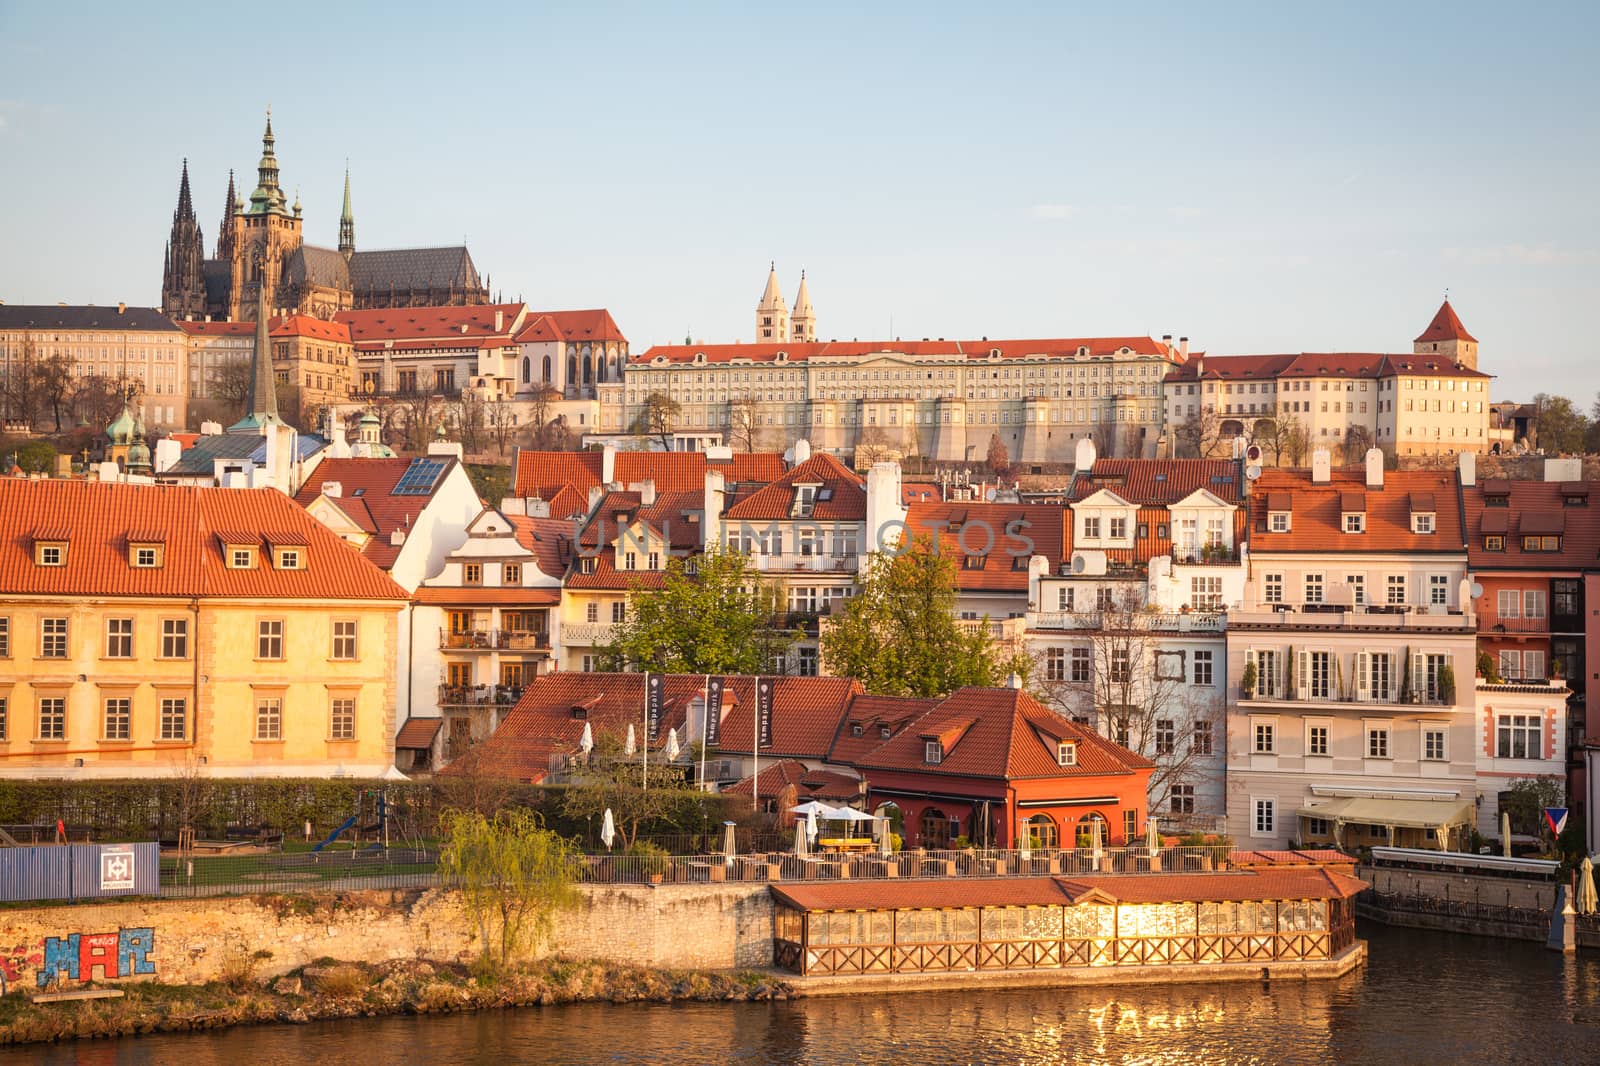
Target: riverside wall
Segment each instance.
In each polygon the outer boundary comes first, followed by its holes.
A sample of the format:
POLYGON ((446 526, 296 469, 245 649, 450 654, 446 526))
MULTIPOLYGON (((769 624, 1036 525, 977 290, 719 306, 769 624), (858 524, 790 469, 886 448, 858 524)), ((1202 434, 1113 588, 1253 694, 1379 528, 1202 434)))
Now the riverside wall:
MULTIPOLYGON (((170 984, 199 984, 247 971, 266 978, 325 960, 370 963, 412 959, 446 963, 468 963, 480 953, 476 932, 453 891, 393 891, 316 895, 150 900, 0 910, 0 978, 7 988, 35 988, 55 974, 61 989, 94 982, 154 980, 170 984)), ((766 885, 582 886, 583 903, 557 916, 553 931, 537 952, 657 968, 724 969, 772 965, 772 901, 766 885)))

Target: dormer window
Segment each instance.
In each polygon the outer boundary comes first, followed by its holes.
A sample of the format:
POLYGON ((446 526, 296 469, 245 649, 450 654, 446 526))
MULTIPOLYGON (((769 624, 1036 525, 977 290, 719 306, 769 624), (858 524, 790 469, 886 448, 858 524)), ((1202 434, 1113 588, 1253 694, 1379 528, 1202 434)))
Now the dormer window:
POLYGON ((521 563, 505 563, 502 567, 502 586, 520 586, 522 577, 521 563))
POLYGON ((808 517, 812 514, 817 498, 818 485, 796 485, 796 495, 792 509, 792 517, 808 517))
POLYGON ((581 705, 574 705, 571 709, 571 717, 575 720, 587 720, 587 708, 581 705))
POLYGON ((891 735, 891 728, 887 725, 881 725, 878 730, 880 739, 890 739, 891 735))
POLYGON ((158 544, 132 544, 130 548, 130 565, 135 568, 146 569, 161 567, 163 562, 163 546, 158 544))
POLYGON ((65 565, 67 552, 67 544, 63 542, 52 542, 48 543, 36 542, 36 562, 38 566, 53 567, 60 567, 65 565))
POLYGON ((1504 551, 1505 547, 1505 539, 1503 535, 1487 535, 1483 538, 1485 551, 1504 551))
POLYGON ((1013 571, 1024 571, 1028 570, 1031 559, 1029 555, 1019 554, 1012 557, 1012 567, 1013 571))
POLYGON ((941 763, 943 751, 941 743, 937 739, 925 740, 925 763, 929 765, 937 765, 941 763))
POLYGON ((597 559, 591 556, 584 556, 579 561, 579 573, 587 575, 593 575, 596 571, 597 559))
POLYGON ((1418 534, 1432 534, 1435 530, 1435 513, 1417 513, 1412 515, 1412 532, 1418 534))
POLYGON ((967 570, 983 570, 987 564, 988 555, 966 555, 963 560, 963 568, 967 570))
POLYGON ((1365 513, 1354 512, 1356 513, 1344 513, 1343 518, 1343 530, 1347 533, 1363 533, 1365 529, 1365 513))
POLYGON ((303 568, 303 554, 298 548, 281 548, 277 551, 275 568, 282 570, 293 570, 303 568))
POLYGON ((1100 518, 1093 516, 1083 518, 1085 539, 1098 539, 1100 536, 1100 518))
POLYGON ((1290 531, 1291 525, 1290 521, 1291 517, 1288 512, 1270 512, 1268 518, 1268 527, 1270 532, 1277 533, 1286 533, 1290 531))
POLYGON ((852 722, 850 726, 851 736, 854 737, 859 737, 863 736, 864 728, 862 724, 857 722, 852 722))
POLYGON ((230 545, 227 550, 228 568, 233 569, 254 569, 256 565, 256 550, 254 546, 242 545, 230 545))
POLYGON ((1058 765, 1062 767, 1074 767, 1076 763, 1076 744, 1072 741, 1058 741, 1057 746, 1057 757, 1058 765))
POLYGON ((1127 519, 1124 517, 1112 517, 1109 521, 1109 535, 1111 539, 1118 540, 1125 539, 1127 535, 1127 519))

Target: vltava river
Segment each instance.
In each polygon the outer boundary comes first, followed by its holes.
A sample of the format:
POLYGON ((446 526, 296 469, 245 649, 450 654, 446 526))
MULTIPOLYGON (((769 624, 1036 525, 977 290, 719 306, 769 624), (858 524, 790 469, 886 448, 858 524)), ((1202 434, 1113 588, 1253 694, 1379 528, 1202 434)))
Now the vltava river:
POLYGON ((1214 1066, 1291 1063, 1600 1063, 1600 952, 1565 958, 1538 945, 1363 925, 1371 949, 1368 967, 1335 982, 999 990, 834 997, 769 1004, 585 1005, 476 1014, 268 1027, 12 1050, 0 1060, 83 1066, 176 1063, 186 1066, 294 1066, 480 1063, 579 1064, 779 1064, 932 1066, 936 1064, 1199 1063, 1214 1066))

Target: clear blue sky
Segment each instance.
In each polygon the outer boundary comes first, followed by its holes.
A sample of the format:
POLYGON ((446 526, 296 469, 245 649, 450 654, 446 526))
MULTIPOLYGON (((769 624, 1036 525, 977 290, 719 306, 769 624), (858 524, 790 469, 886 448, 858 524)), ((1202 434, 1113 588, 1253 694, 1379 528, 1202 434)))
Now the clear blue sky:
POLYGON ((543 308, 608 306, 633 343, 748 339, 769 259, 776 259, 788 298, 806 267, 825 337, 935 336, 1069 336, 1172 332, 1213 353, 1319 350, 1408 350, 1448 289, 1504 399, 1560 391, 1589 407, 1600 384, 1592 317, 1600 302, 1600 80, 1595 59, 1600 4, 1171 5, 1132 15, 1084 5, 837 5, 283 5, 86 8, 0 1, 0 300, 155 303, 181 159, 187 155, 207 244, 214 242, 229 166, 252 188, 264 108, 271 103, 284 184, 303 199, 308 240, 334 245, 345 157, 351 164, 359 247, 467 241, 495 288, 543 308))

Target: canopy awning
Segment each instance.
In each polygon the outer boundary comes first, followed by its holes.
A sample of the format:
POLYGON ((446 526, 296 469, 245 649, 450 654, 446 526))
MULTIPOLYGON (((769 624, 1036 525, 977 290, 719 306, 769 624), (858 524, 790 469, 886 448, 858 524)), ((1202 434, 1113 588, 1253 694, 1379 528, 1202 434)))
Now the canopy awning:
POLYGON ((1368 797, 1347 797, 1331 800, 1316 807, 1302 807, 1296 813, 1301 817, 1315 818, 1343 824, 1375 825, 1433 830, 1473 824, 1475 820, 1475 803, 1470 800, 1401 799, 1368 797))
POLYGON ((434 718, 410 718, 403 724, 396 737, 395 747, 400 750, 424 750, 431 747, 442 726, 442 719, 434 718))

